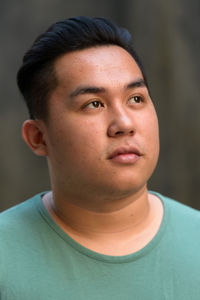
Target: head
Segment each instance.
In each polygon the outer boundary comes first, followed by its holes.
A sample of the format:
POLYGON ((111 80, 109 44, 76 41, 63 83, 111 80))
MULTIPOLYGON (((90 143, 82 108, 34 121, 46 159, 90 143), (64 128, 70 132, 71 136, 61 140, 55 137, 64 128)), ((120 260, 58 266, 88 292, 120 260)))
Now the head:
POLYGON ((17 83, 27 105, 29 113, 31 119, 48 119, 48 98, 52 91, 56 88, 58 83, 54 66, 57 59, 67 53, 94 47, 105 45, 117 45, 125 49, 131 55, 138 65, 143 75, 146 85, 147 82, 143 67, 141 62, 133 48, 130 33, 126 29, 118 27, 117 25, 110 21, 103 18, 76 17, 61 21, 54 24, 45 32, 38 37, 24 56, 22 65, 17 74, 17 83))
POLYGON ((18 74, 18 83, 28 105, 32 120, 27 120, 23 126, 23 138, 36 155, 47 156, 53 192, 69 199, 76 199, 79 204, 94 208, 100 199, 108 204, 108 199, 112 199, 127 197, 146 189, 146 184, 154 169, 157 162, 159 149, 158 126, 157 118, 153 104, 150 97, 146 80, 141 64, 132 48, 129 33, 104 19, 94 19, 82 17, 67 20, 55 24, 44 34, 38 38, 31 49, 25 56, 23 65, 18 74))

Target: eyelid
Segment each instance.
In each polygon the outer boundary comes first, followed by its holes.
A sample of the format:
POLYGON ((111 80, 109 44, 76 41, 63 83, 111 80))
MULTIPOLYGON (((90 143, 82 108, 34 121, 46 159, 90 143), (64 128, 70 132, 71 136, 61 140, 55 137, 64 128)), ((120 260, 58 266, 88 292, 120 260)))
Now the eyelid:
POLYGON ((97 102, 101 104, 101 108, 102 107, 105 105, 103 103, 100 99, 96 98, 98 99, 95 98, 88 101, 88 102, 83 105, 83 109, 88 107, 88 106, 94 102, 97 102))
POLYGON ((128 101, 133 98, 136 97, 140 98, 141 102, 144 102, 145 98, 145 96, 137 93, 138 94, 134 94, 128 97, 128 101))

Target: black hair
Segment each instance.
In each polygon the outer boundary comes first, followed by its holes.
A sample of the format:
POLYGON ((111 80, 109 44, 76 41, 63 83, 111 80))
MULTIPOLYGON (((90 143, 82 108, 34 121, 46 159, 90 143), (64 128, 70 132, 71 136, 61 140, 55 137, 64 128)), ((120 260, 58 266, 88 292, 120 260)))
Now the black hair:
POLYGON ((23 62, 17 74, 17 83, 27 105, 31 119, 45 119, 47 115, 48 98, 50 94, 56 87, 58 83, 54 69, 55 60, 59 57, 69 52, 80 50, 103 45, 117 45, 123 48, 130 53, 138 65, 143 75, 146 85, 148 85, 142 64, 132 46, 131 41, 131 36, 127 29, 119 27, 114 23, 104 18, 95 18, 85 17, 81 17, 76 17, 63 20, 51 25, 47 31, 46 31, 37 38, 30 49, 26 52, 23 58, 23 62))

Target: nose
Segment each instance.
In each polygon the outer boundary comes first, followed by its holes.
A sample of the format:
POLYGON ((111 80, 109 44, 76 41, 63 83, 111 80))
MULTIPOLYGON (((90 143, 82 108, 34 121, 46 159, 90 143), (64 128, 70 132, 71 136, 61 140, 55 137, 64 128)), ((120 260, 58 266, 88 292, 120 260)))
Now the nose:
POLYGON ((128 136, 130 136, 134 135, 135 131, 134 121, 133 117, 130 113, 130 112, 125 111, 122 109, 121 109, 114 112, 109 125, 107 134, 108 134, 109 137, 128 136))

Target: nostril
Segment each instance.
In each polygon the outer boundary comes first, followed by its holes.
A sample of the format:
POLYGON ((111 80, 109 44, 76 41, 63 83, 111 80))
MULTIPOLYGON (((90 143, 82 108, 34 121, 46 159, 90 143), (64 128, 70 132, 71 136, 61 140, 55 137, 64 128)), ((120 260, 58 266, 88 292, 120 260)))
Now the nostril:
POLYGON ((130 130, 127 134, 125 131, 117 131, 113 134, 116 136, 120 136, 126 134, 133 135, 134 134, 134 130, 130 130))
POLYGON ((118 131, 114 133, 116 134, 114 135, 123 135, 123 131, 118 131))

